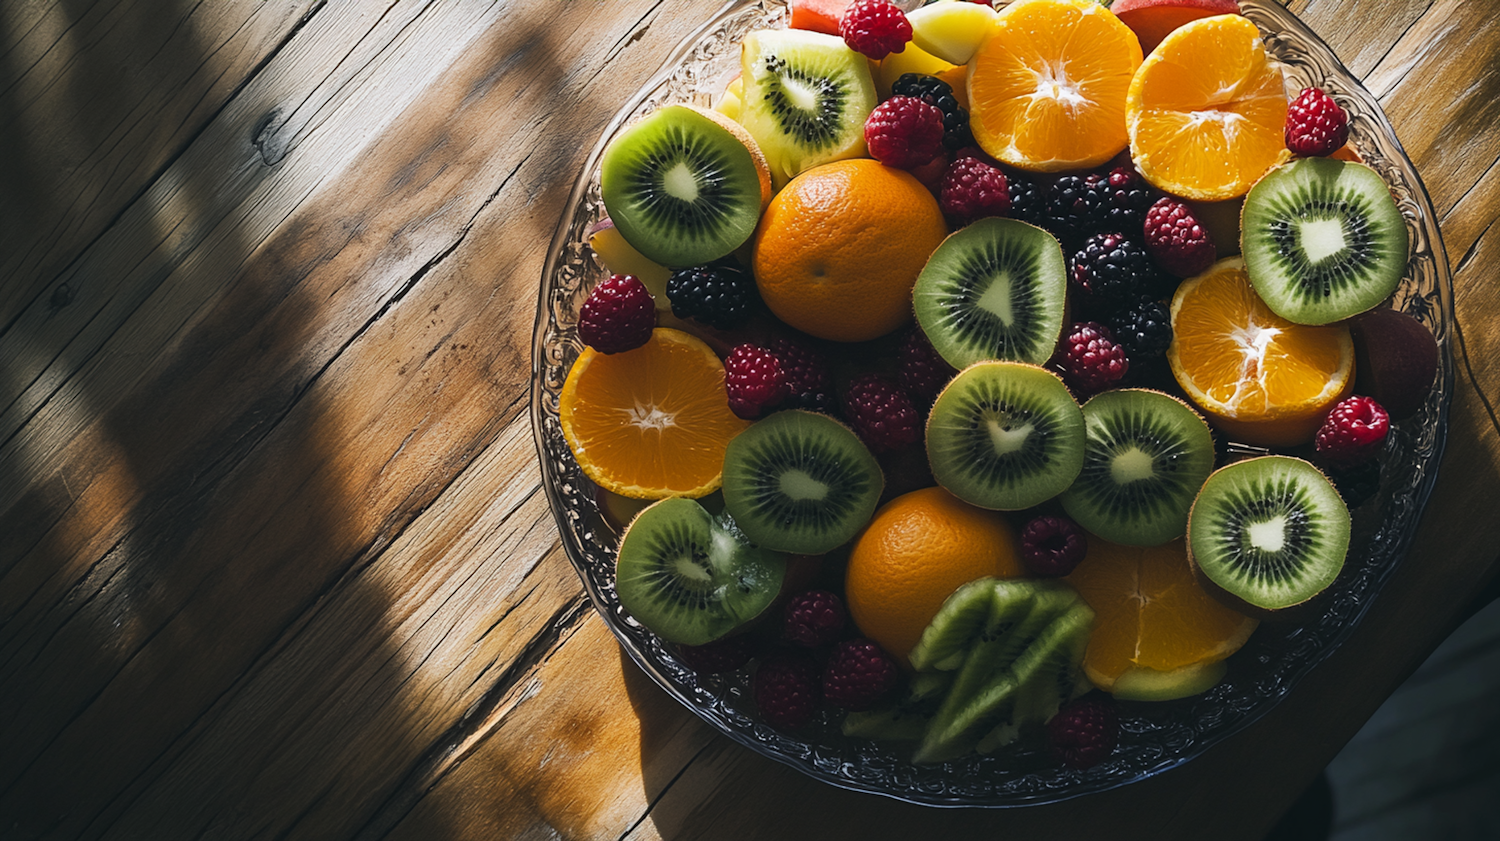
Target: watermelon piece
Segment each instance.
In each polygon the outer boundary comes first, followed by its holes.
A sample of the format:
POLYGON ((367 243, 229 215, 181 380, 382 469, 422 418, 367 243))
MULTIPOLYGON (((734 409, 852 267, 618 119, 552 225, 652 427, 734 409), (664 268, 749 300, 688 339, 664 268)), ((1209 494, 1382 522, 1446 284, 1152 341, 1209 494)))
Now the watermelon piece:
POLYGON ((840 35, 839 24, 844 12, 849 4, 850 0, 791 0, 789 28, 810 30, 836 36, 840 35))

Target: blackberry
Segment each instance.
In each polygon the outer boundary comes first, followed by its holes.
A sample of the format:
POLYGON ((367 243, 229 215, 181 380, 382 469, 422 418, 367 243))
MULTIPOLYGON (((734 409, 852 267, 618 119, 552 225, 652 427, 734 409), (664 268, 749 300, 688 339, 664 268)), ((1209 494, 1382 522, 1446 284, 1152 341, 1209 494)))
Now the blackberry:
POLYGON ((1045 226, 1067 246, 1075 246, 1091 235, 1099 232, 1109 190, 1108 177, 1097 173, 1083 175, 1070 175, 1057 178, 1047 186, 1044 196, 1045 226))
POLYGON ((741 326, 747 321, 758 296, 753 279, 750 274, 731 260, 722 260, 708 265, 682 269, 673 273, 668 282, 666 292, 674 315, 683 319, 691 318, 719 330, 730 330, 741 326))
POLYGON ((933 76, 914 73, 905 73, 892 84, 892 95, 915 97, 942 110, 944 131, 943 144, 948 150, 957 150, 975 143, 970 127, 970 119, 968 111, 959 105, 951 86, 943 80, 933 76))
POLYGON ((1356 508, 1375 496, 1380 486, 1380 461, 1370 460, 1352 467, 1336 468, 1326 464, 1321 465, 1348 507, 1356 508))
POLYGON ((1106 315, 1129 303, 1138 301, 1143 297, 1158 298, 1164 296, 1166 290, 1163 278, 1143 246, 1121 234, 1112 232, 1092 235, 1071 259, 1071 281, 1096 315, 1106 315))
POLYGON ((1002 170, 1006 176, 1011 205, 1010 216, 1040 227, 1048 227, 1048 222, 1043 192, 1031 178, 1011 170, 1002 170))
POLYGON ((1135 239, 1143 230, 1146 213, 1161 194, 1153 188, 1131 167, 1119 166, 1109 171, 1106 177, 1106 187, 1100 209, 1098 221, 1101 230, 1121 231, 1135 239))
POLYGON ((1106 322, 1114 331, 1117 343, 1121 345, 1133 365, 1146 360, 1163 356, 1170 345, 1173 337, 1169 306, 1149 296, 1144 296, 1136 302, 1114 313, 1106 322))

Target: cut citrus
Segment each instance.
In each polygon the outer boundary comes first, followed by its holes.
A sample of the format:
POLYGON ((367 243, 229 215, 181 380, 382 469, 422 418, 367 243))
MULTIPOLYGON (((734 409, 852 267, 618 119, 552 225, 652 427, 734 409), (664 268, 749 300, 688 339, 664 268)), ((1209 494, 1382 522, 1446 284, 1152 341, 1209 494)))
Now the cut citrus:
POLYGON ((1126 117, 1133 160, 1144 177, 1158 188, 1190 200, 1216 201, 1243 195, 1258 177, 1288 157, 1283 134, 1288 106, 1281 68, 1269 59, 1255 24, 1240 15, 1214 15, 1185 24, 1171 32, 1141 64, 1129 86, 1126 117))
POLYGON ((644 346, 609 356, 587 347, 570 370, 560 396, 559 414, 563 434, 584 473, 600 487, 623 496, 640 499, 704 496, 720 486, 725 448, 729 440, 749 425, 729 411, 722 364, 706 344, 685 332, 658 327, 644 346))
POLYGON ((1170 306, 1174 339, 1166 354, 1173 373, 1191 401, 1208 414, 1211 423, 1238 441, 1269 446, 1290 446, 1310 441, 1330 406, 1349 394, 1353 383, 1354 349, 1349 328, 1341 325, 1313 326, 1297 325, 1274 314, 1254 292, 1240 257, 1221 260, 1205 273, 1181 283, 1170 306))
POLYGON ((1003 9, 971 61, 968 85, 973 136, 982 148, 1000 161, 1032 171, 1055 171, 1094 166, 1109 160, 1128 145, 1125 118, 1126 93, 1143 58, 1138 40, 1126 26, 1094 0, 1022 0, 1003 9))
POLYGON ((1087 557, 1067 579, 1096 613, 1084 663, 1085 672, 1096 685, 1108 691, 1123 674, 1142 669, 1165 673, 1222 661, 1240 648, 1259 623, 1213 600, 1197 583, 1190 568, 1183 538, 1156 547, 1130 547, 1109 543, 1090 534, 1087 557))

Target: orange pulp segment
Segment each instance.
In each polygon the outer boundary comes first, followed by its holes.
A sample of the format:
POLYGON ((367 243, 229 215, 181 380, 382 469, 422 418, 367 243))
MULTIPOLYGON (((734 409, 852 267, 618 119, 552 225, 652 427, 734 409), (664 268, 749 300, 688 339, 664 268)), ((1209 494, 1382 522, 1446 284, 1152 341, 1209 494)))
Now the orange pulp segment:
POLYGON ((1167 354, 1172 373, 1194 404, 1207 413, 1214 425, 1238 440, 1270 446, 1291 446, 1311 439, 1331 405, 1349 394, 1353 382, 1354 348, 1349 328, 1339 324, 1320 326, 1297 325, 1272 313, 1252 288, 1241 257, 1220 260, 1204 274, 1184 281, 1175 293, 1170 310, 1174 338, 1167 354))
POLYGON ((703 496, 720 487, 725 446, 750 423, 735 416, 728 407, 722 365, 711 349, 700 340, 679 330, 658 327, 644 346, 611 356, 586 347, 568 374, 560 396, 560 420, 563 434, 584 473, 600 487, 623 496, 641 499, 703 496))
POLYGON ((1281 68, 1269 59, 1255 24, 1240 15, 1216 15, 1188 23, 1171 32, 1141 64, 1129 86, 1125 113, 1133 159, 1144 178, 1162 190, 1192 200, 1215 201, 1243 195, 1263 173, 1289 156, 1283 139, 1287 105, 1281 68))
POLYGON ((1125 115, 1126 93, 1143 56, 1136 36, 1109 11, 1092 0, 1022 0, 1001 10, 991 33, 971 58, 968 85, 972 131, 979 145, 992 156, 1010 165, 1033 171, 1054 171, 1095 166, 1112 158, 1127 146, 1125 115))

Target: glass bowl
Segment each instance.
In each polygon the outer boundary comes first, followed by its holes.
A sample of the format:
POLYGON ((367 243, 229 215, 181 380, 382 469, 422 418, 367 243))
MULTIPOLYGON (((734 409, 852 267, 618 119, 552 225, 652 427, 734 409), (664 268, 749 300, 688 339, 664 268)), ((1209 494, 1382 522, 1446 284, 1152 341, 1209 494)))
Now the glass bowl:
POLYGON ((666 103, 692 102, 706 107, 738 69, 739 42, 752 29, 784 26, 785 5, 771 0, 732 1, 663 63, 665 70, 634 95, 606 130, 581 172, 555 234, 543 274, 534 336, 532 416, 545 489, 566 552, 594 605, 629 655, 664 690, 732 740, 832 785, 934 806, 1010 807, 1053 802, 1127 785, 1181 765, 1261 717, 1351 634, 1391 575, 1410 542, 1440 463, 1453 375, 1447 340, 1453 319, 1450 271, 1427 192, 1377 103, 1313 32, 1273 0, 1241 0, 1241 10, 1259 26, 1270 54, 1285 65, 1290 94, 1310 85, 1329 91, 1350 110, 1352 142, 1368 164, 1384 175, 1410 228, 1411 262, 1393 305, 1426 323, 1442 347, 1438 382, 1420 413, 1394 426, 1383 460, 1379 494, 1354 510, 1354 537, 1344 571, 1322 602, 1322 614, 1301 624, 1264 624, 1229 662, 1227 679, 1203 695, 1167 703, 1121 703, 1122 735, 1118 749, 1105 762, 1081 772, 1058 766, 1039 739, 1024 740, 992 756, 974 756, 938 765, 913 766, 896 745, 843 737, 837 715, 828 711, 800 733, 783 733, 757 720, 744 674, 702 677, 682 665, 671 648, 624 613, 615 594, 613 564, 618 535, 598 509, 596 490, 579 469, 560 431, 557 400, 568 370, 581 349, 575 315, 592 286, 606 274, 587 245, 587 229, 605 215, 598 186, 598 162, 606 141, 623 125, 666 103))

